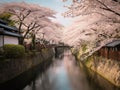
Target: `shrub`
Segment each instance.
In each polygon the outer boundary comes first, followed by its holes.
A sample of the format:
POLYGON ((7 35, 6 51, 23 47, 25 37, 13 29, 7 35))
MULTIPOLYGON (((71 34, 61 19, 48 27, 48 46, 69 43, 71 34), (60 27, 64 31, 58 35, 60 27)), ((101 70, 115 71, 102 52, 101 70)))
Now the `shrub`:
POLYGON ((10 58, 16 58, 24 56, 25 52, 25 50, 24 46, 20 45, 8 44, 7 44, 3 46, 4 52, 5 57, 10 58))
POLYGON ((2 50, 4 49, 0 47, 0 55, 3 55, 4 50, 2 50))

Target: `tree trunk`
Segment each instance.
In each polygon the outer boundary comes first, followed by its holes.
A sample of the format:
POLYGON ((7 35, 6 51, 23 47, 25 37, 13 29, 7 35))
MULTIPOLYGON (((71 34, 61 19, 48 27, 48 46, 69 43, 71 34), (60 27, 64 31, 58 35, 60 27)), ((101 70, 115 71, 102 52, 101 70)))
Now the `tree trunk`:
POLYGON ((36 39, 35 35, 33 35, 32 40, 33 50, 37 49, 36 48, 36 46, 35 39, 36 39))
POLYGON ((24 39, 25 38, 21 37, 19 39, 19 44, 22 45, 24 44, 24 39))

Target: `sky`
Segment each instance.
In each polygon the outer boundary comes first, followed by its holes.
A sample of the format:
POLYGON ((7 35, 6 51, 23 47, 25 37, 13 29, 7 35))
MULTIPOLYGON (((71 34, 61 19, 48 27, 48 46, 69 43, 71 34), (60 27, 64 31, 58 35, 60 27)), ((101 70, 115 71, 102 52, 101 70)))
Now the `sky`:
POLYGON ((39 4, 40 6, 44 6, 53 9, 51 10, 55 10, 57 12, 56 17, 57 20, 55 21, 60 22, 58 23, 65 25, 63 26, 67 26, 71 24, 72 20, 73 19, 68 18, 64 18, 61 14, 67 10, 64 6, 64 5, 68 5, 72 2, 69 1, 65 3, 61 1, 63 0, 0 0, 0 2, 4 3, 5 2, 18 2, 25 1, 25 2, 39 4))

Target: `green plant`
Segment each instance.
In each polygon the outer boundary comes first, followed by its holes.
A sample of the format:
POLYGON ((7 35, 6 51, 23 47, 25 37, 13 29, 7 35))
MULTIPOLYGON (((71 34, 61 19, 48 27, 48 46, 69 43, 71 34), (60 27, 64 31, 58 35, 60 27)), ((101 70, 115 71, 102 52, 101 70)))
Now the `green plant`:
POLYGON ((0 47, 0 55, 3 55, 4 50, 2 50, 4 49, 0 47))
POLYGON ((7 44, 3 46, 4 52, 5 57, 10 58, 16 58, 24 56, 25 52, 25 50, 24 46, 20 45, 8 44, 7 44))
POLYGON ((16 22, 17 21, 11 20, 12 14, 10 13, 1 13, 0 15, 0 19, 5 20, 3 21, 9 22, 7 23, 11 26, 14 26, 16 22))
POLYGON ((87 49, 87 45, 86 44, 82 46, 82 50, 84 53, 87 49))

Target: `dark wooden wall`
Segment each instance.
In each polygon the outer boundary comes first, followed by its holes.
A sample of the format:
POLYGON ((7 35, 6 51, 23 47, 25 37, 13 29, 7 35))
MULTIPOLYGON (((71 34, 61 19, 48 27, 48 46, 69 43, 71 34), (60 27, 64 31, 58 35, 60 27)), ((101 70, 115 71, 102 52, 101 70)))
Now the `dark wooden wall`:
POLYGON ((108 59, 116 60, 120 60, 120 45, 119 45, 115 47, 104 47, 102 48, 97 52, 98 56, 101 56, 108 59))

